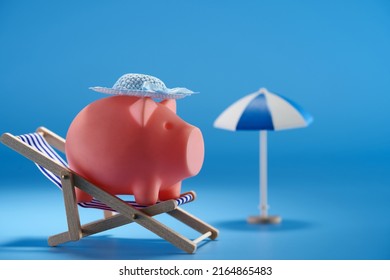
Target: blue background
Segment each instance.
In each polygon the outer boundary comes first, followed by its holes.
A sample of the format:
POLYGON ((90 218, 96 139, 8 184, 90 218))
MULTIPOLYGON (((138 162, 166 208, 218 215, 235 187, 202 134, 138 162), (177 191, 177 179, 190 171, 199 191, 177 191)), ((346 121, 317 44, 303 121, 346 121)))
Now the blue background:
MULTIPOLYGON (((390 62, 390 2, 385 0, 349 1, 204 1, 17 1, 1 1, 0 5, 0 87, 1 91, 0 132, 19 134, 30 132, 43 125, 63 136, 75 115, 88 103, 106 96, 89 90, 89 86, 112 86, 121 75, 127 73, 146 73, 162 79, 168 87, 184 86, 201 94, 178 101, 178 115, 203 130, 206 147, 205 163, 199 175, 184 182, 183 191, 195 189, 200 199, 184 208, 220 229, 220 238, 199 248, 195 255, 188 255, 138 226, 131 225, 56 248, 49 248, 46 243, 47 236, 66 230, 62 199, 57 190, 37 172, 33 164, 2 145, 0 149, 0 259, 289 259, 390 259, 389 148, 390 62), (245 218, 258 212, 258 136, 256 132, 228 132, 215 129, 212 125, 216 117, 231 103, 261 87, 279 93, 297 102, 314 116, 315 121, 309 128, 269 133, 269 194, 270 212, 282 215, 284 222, 276 226, 255 226, 246 224, 245 218)), ((87 219, 101 216, 90 210, 81 213, 87 219)), ((174 221, 161 219, 174 227, 174 221)), ((177 225, 185 233, 196 235, 177 225)))

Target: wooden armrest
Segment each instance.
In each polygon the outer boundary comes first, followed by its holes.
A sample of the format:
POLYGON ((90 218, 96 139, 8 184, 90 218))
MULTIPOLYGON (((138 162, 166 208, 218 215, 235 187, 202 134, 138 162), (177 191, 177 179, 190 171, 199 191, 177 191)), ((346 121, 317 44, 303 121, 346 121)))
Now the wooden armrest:
POLYGON ((39 127, 36 131, 36 132, 41 134, 49 144, 58 150, 64 153, 65 153, 65 139, 55 133, 44 127, 39 127))

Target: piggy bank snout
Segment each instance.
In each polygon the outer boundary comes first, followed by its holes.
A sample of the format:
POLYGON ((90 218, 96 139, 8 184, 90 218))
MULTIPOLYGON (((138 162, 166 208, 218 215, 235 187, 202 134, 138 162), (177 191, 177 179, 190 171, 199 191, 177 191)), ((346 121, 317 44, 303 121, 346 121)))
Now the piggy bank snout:
POLYGON ((187 141, 186 152, 186 162, 187 170, 190 176, 194 176, 199 173, 203 164, 204 158, 204 143, 202 134, 199 128, 192 127, 189 132, 187 141))

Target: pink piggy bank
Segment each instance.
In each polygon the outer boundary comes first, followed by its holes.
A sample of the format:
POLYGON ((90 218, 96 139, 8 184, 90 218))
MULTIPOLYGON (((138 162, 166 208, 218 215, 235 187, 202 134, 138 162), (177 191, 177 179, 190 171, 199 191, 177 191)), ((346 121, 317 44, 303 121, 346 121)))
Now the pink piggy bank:
MULTIPOLYGON (((155 204, 159 200, 165 200, 179 197, 181 189, 181 180, 196 175, 202 167, 204 156, 204 144, 201 130, 187 123, 176 115, 176 100, 168 99, 158 103, 149 98, 144 98, 122 95, 101 99, 90 104, 79 113, 71 124, 66 137, 66 155, 71 169, 75 171, 112 195, 133 195, 137 203, 145 205, 155 204)), ((92 197, 77 188, 76 193, 78 202, 90 201, 92 197)))

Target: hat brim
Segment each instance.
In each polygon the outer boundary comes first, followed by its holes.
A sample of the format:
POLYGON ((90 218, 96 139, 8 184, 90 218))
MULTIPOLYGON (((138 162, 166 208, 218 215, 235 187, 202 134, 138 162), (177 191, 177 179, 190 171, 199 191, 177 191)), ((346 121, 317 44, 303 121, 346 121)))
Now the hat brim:
POLYGON ((114 95, 124 95, 142 97, 147 97, 163 99, 179 99, 183 98, 192 94, 193 93, 165 93, 161 92, 145 91, 123 90, 110 88, 102 87, 92 87, 88 88, 90 89, 97 92, 114 95))

